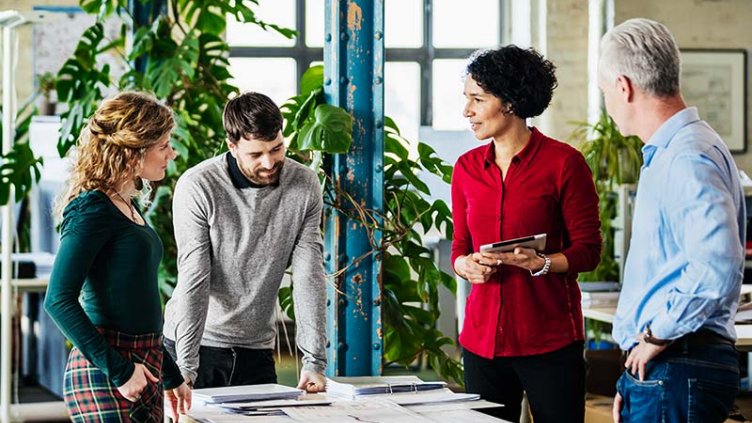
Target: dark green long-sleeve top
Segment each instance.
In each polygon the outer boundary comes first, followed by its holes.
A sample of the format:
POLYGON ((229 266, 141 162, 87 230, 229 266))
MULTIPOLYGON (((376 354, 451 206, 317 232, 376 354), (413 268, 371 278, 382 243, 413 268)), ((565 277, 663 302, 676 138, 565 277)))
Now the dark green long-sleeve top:
MULTIPOLYGON (((101 327, 133 335, 161 332, 163 324, 162 312, 157 279, 158 268, 162 255, 162 243, 155 231, 147 224, 142 226, 130 221, 101 191, 89 191, 82 193, 68 204, 64 211, 61 229, 61 242, 54 264, 44 304, 46 310, 67 337, 89 360, 109 377, 117 387, 126 383, 134 371, 134 364, 110 346, 95 327, 101 327)), ((171 389, 180 385, 183 380, 172 358, 165 351, 162 372, 165 389, 171 389)))

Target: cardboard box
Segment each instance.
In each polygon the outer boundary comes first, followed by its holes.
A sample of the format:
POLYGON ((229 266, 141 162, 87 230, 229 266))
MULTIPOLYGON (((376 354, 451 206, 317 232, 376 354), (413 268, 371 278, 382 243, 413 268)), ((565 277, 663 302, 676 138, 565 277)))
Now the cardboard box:
POLYGON ((586 400, 585 423, 613 423, 612 413, 613 401, 613 397, 588 394, 586 400))

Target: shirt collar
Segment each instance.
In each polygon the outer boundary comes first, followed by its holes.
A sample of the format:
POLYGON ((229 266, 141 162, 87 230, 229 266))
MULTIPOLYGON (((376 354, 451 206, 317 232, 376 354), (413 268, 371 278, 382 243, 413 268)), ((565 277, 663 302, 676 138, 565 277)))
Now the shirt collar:
POLYGON ((257 185, 252 182, 243 174, 238 165, 235 157, 229 152, 226 152, 226 158, 230 179, 235 188, 239 189, 256 188, 261 188, 264 186, 257 185))
POLYGON ((686 107, 672 116, 661 125, 645 144, 642 149, 643 157, 643 161, 645 166, 649 165, 651 160, 658 148, 667 148, 676 134, 685 126, 700 120, 699 114, 696 107, 686 107))
MULTIPOLYGON (((535 127, 531 127, 531 135, 529 140, 525 147, 512 158, 512 162, 518 162, 522 165, 527 165, 532 159, 540 146, 543 135, 535 127)), ((492 140, 486 148, 484 155, 485 160, 484 163, 484 168, 487 168, 495 163, 495 148, 492 140)))

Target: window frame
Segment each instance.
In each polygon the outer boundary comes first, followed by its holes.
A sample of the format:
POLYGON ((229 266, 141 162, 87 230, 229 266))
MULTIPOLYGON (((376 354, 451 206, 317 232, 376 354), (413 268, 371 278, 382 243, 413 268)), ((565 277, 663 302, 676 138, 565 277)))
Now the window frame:
MULTIPOLYGON (((437 48, 433 46, 433 6, 434 0, 423 0, 424 4, 423 21, 423 42, 420 47, 408 48, 385 48, 385 62, 412 62, 417 63, 420 69, 420 126, 432 126, 433 120, 433 106, 432 102, 433 74, 432 67, 434 59, 464 59, 474 52, 476 48, 437 48)), ((296 93, 300 90, 300 79, 312 62, 323 61, 323 48, 306 46, 306 0, 295 0, 296 14, 296 29, 298 33, 293 46, 287 47, 278 46, 266 47, 230 46, 230 57, 275 58, 293 58, 296 63, 296 93)), ((504 40, 504 0, 499 0, 499 28, 498 41, 504 40)))

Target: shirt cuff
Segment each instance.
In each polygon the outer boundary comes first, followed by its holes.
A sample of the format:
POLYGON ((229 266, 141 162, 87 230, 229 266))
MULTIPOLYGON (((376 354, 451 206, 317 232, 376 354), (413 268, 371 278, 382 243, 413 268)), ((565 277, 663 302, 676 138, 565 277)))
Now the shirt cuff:
POLYGON ((306 362, 308 363, 303 363, 302 370, 312 371, 317 373, 324 374, 326 369, 326 365, 317 364, 312 362, 306 362))
POLYGON ((163 376, 163 390, 171 390, 177 388, 182 385, 185 381, 182 376, 163 376))
POLYGON ((112 381, 116 387, 123 386, 130 379, 133 374, 135 370, 135 365, 131 362, 126 360, 127 363, 123 370, 117 374, 111 376, 112 381))
POLYGON ((665 314, 656 317, 650 324, 650 330, 653 337, 663 340, 673 340, 693 331, 679 325, 674 321, 670 321, 665 314))
POLYGON ((180 366, 180 371, 182 376, 185 381, 190 381, 191 386, 192 385, 196 385, 195 384, 197 377, 197 372, 192 370, 181 367, 180 366))

